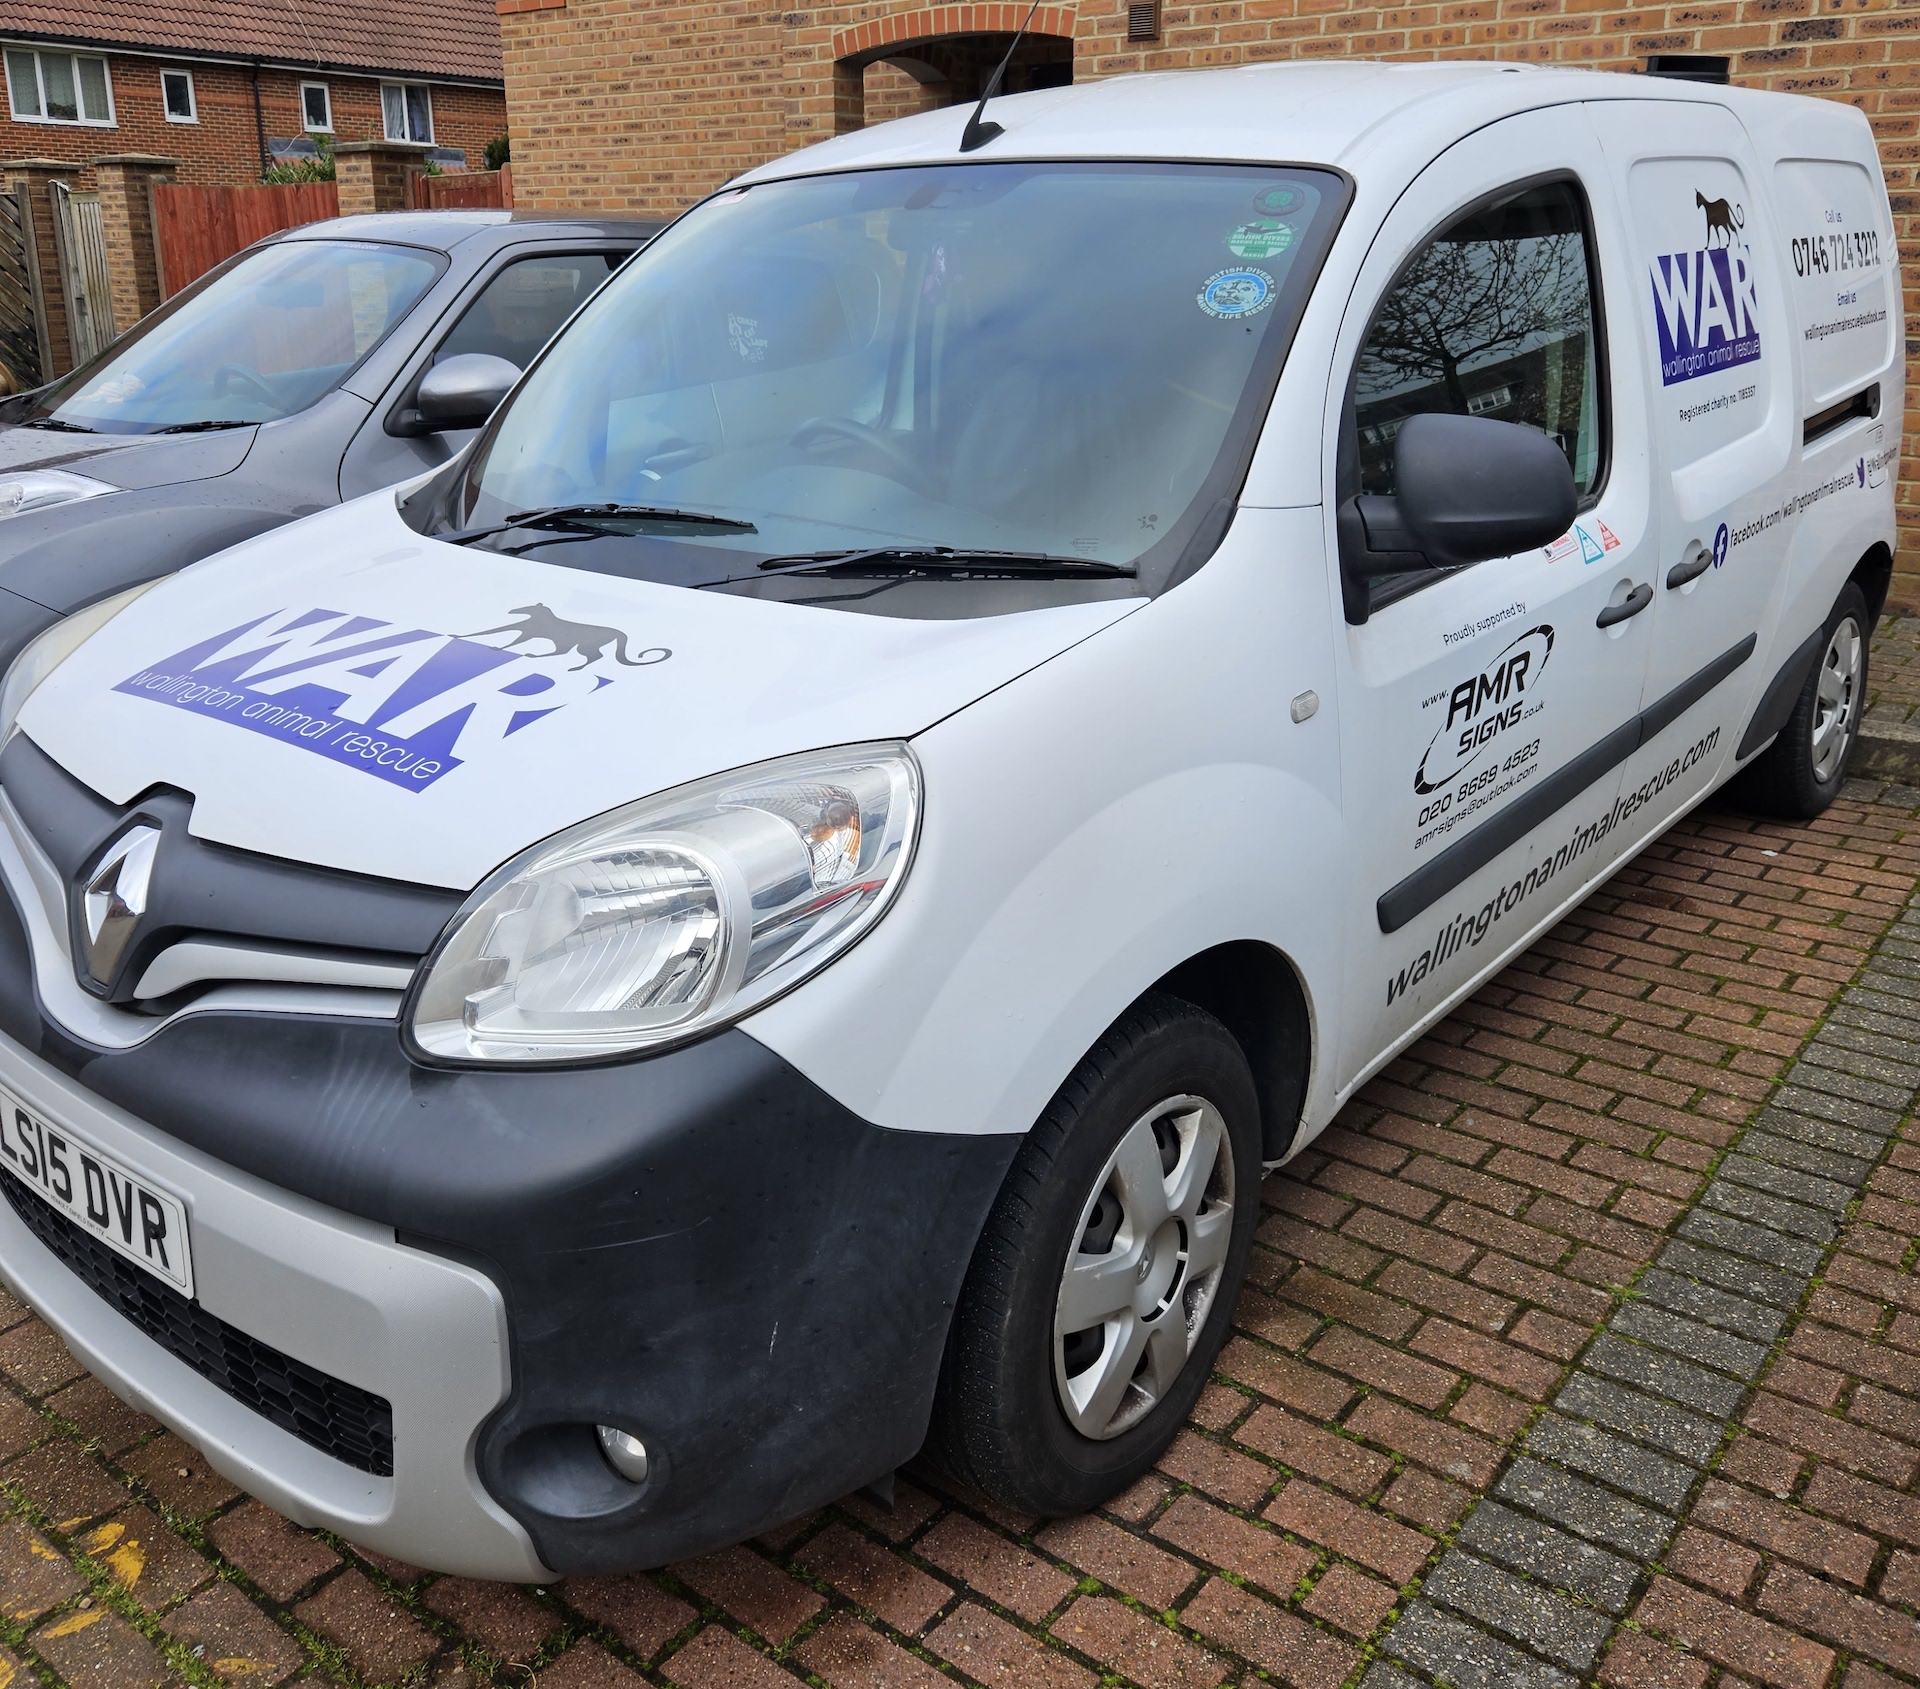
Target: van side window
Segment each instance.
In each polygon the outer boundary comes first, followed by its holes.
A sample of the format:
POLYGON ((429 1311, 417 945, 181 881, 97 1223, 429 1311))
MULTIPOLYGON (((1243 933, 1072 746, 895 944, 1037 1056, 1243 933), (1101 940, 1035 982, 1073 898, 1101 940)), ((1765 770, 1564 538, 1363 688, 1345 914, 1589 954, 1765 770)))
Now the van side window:
POLYGON ((1353 409, 1361 492, 1394 493, 1394 440, 1407 417, 1428 412, 1483 416, 1538 428, 1552 436, 1565 452, 1582 499, 1596 489, 1603 469, 1603 413, 1588 221, 1583 197, 1572 183, 1553 181, 1468 213, 1436 235, 1414 258, 1380 304, 1355 369, 1353 409))

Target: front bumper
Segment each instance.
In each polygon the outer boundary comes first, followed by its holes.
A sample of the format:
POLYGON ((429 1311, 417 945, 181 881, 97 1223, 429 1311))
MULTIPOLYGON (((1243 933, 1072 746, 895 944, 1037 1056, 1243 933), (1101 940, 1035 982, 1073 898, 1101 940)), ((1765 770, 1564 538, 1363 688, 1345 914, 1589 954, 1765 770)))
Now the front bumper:
POLYGON ((5 1036, 0 1036, 0 1083, 43 1117, 80 1135, 187 1199, 200 1303, 208 1312, 320 1371, 386 1398, 393 1412, 394 1468, 391 1478, 357 1471, 255 1413, 140 1330, 64 1265, 8 1203, 0 1203, 0 1274, 110 1389, 191 1441, 217 1471, 299 1523, 330 1529, 372 1549, 468 1575, 531 1580, 548 1575, 526 1531, 485 1492, 474 1458, 482 1426, 509 1393, 508 1340, 505 1304, 495 1284, 475 1268, 397 1243, 391 1228, 359 1220, 271 1186, 159 1132, 85 1089, 5 1036))
POLYGON ((0 1204, 0 1270, 114 1388, 196 1443, 216 1467, 290 1516, 435 1569, 517 1579, 651 1567, 732 1543, 859 1487, 911 1458, 924 1438, 950 1317, 985 1216, 1020 1140, 1014 1133, 967 1136, 884 1130, 859 1118, 739 1028, 647 1060, 562 1072, 439 1071, 408 1062, 391 1019, 224 1010, 185 1015, 122 1050, 84 1045, 44 1016, 14 901, 0 898, 0 1084, 187 1200, 202 1302, 244 1333, 394 1404, 393 1478, 356 1473, 259 1418, 144 1336, 57 1260, 0 1204), (644 1486, 617 1477, 597 1449, 597 1424, 640 1436, 653 1462, 644 1486))

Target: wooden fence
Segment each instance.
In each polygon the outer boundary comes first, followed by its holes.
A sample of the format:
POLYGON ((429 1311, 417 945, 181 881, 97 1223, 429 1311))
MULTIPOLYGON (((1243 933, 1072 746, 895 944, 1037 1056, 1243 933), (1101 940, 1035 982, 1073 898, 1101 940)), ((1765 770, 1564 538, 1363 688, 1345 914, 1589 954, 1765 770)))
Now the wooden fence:
POLYGON ((498 171, 454 172, 437 175, 415 173, 408 178, 408 208, 413 209, 441 210, 462 209, 512 209, 513 203, 510 165, 498 171))
POLYGON ((154 228, 162 297, 170 296, 236 252, 275 231, 338 216, 337 186, 330 182, 229 187, 207 187, 163 183, 152 188, 154 228))

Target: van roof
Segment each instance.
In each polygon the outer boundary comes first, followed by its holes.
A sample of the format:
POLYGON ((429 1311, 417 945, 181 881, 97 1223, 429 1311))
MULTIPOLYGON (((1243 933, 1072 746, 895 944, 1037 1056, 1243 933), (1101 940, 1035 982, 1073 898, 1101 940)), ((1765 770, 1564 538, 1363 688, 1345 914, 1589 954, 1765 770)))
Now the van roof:
MULTIPOLYGON (((988 112, 1006 133, 968 157, 972 161, 1048 158, 1183 158, 1353 166, 1362 155, 1385 166, 1396 151, 1431 158, 1436 129, 1458 135, 1521 110, 1596 99, 1661 99, 1742 107, 1753 101, 1804 106, 1823 102, 1661 78, 1538 67, 1506 61, 1399 62, 1344 60, 1133 74, 1068 87, 994 98, 988 112)), ((750 181, 872 166, 953 160, 972 106, 962 105, 910 117, 823 142, 754 170, 739 180, 750 181)))

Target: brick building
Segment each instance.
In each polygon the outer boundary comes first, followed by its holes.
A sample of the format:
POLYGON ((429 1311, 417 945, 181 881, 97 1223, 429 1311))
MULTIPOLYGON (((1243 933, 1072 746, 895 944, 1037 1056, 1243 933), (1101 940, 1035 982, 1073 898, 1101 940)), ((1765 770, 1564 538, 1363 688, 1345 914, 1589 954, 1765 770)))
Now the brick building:
POLYGON ((391 139, 433 142, 479 166, 485 145, 507 130, 498 31, 488 0, 408 0, 401 6, 342 0, 318 7, 264 0, 157 0, 12 0, 0 14, 6 100, 0 115, 0 160, 28 157, 68 161, 85 167, 70 185, 92 188, 91 161, 102 156, 144 154, 178 159, 177 181, 206 185, 256 183, 274 141, 391 139))
MULTIPOLYGON (((498 0, 519 203, 671 214, 733 174, 812 142, 871 122, 973 98, 1027 11, 1025 1, 930 6, 923 0, 850 0, 801 8, 806 0, 498 0)), ((1904 258, 1920 263, 1920 0, 1667 0, 1625 9, 1596 0, 1436 0, 1400 7, 1356 7, 1353 0, 1083 0, 1039 7, 1008 82, 1013 91, 1126 73, 1298 58, 1508 58, 1633 73, 1657 52, 1727 55, 1736 83, 1847 100, 1868 114, 1879 135, 1904 258)), ((1920 461, 1910 443, 1902 474, 1903 544, 1895 600, 1920 606, 1920 461)), ((1910 348, 1920 353, 1920 269, 1909 282, 1910 348)), ((1909 362, 1909 403, 1920 405, 1920 354, 1909 362)))

